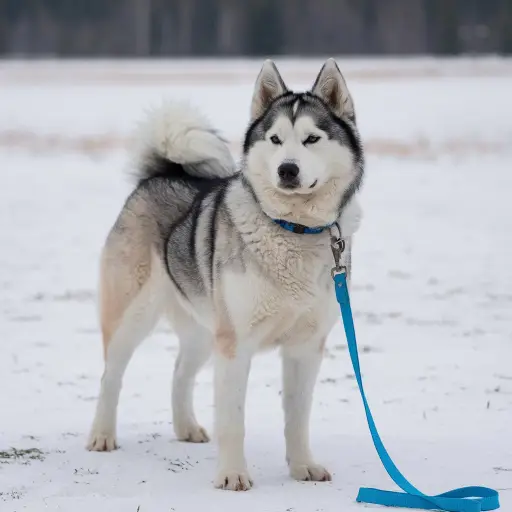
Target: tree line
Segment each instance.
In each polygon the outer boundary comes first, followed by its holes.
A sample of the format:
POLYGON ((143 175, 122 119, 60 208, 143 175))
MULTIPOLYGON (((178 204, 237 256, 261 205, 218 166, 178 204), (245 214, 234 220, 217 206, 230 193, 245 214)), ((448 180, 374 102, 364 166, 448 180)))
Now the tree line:
POLYGON ((161 0, 0 0, 0 54, 18 56, 99 56, 165 56, 312 55, 335 54, 340 55, 431 54, 452 55, 468 53, 512 54, 512 0, 161 0))

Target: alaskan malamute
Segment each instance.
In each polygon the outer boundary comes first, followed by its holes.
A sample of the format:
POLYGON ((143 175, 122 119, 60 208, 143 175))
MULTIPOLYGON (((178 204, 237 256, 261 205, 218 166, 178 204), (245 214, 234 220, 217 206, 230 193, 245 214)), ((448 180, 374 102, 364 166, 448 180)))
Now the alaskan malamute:
POLYGON ((105 363, 97 409, 88 445, 89 450, 106 451, 116 449, 116 411, 124 371, 134 351, 165 312, 179 338, 180 347, 173 378, 172 402, 174 431, 179 441, 208 442, 208 433, 199 425, 193 410, 193 391, 196 374, 213 352, 214 372, 215 428, 219 454, 215 487, 245 491, 253 486, 244 455, 244 404, 252 355, 260 349, 279 347, 282 355, 286 453, 291 476, 297 480, 330 481, 330 473, 315 461, 309 446, 309 418, 313 391, 326 339, 339 315, 331 278, 330 230, 339 225, 346 245, 342 263, 350 270, 351 235, 356 231, 360 217, 356 197, 363 175, 363 151, 355 120, 354 103, 335 60, 325 62, 310 92, 296 93, 288 90, 273 62, 266 60, 257 79, 251 106, 251 120, 244 139, 241 167, 238 171, 226 143, 212 126, 193 107, 167 103, 150 115, 138 139, 141 145, 136 162, 137 186, 126 202, 104 245, 101 261, 100 307, 105 363))

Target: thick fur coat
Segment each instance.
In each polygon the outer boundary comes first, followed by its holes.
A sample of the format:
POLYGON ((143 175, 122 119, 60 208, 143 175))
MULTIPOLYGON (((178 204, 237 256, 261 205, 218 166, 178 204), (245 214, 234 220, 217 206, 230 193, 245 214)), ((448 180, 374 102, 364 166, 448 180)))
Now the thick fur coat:
POLYGON ((342 262, 350 271, 352 236, 359 224, 360 212, 356 196, 364 171, 363 151, 355 122, 354 103, 336 63, 330 59, 323 67, 310 93, 289 92, 273 63, 266 61, 258 77, 251 106, 251 120, 245 136, 241 169, 237 170, 226 144, 206 118, 189 106, 169 103, 154 111, 141 127, 134 164, 137 183, 106 240, 101 259, 100 310, 105 359, 105 368, 95 417, 88 444, 89 450, 108 451, 116 448, 116 412, 123 374, 134 351, 164 313, 179 338, 180 348, 173 379, 172 402, 174 431, 181 441, 206 442, 210 437, 196 419, 193 407, 193 390, 196 374, 213 353, 214 363, 215 429, 219 452, 216 487, 247 491, 252 485, 244 454, 244 407, 251 357, 260 349, 279 347, 283 362, 283 400, 287 459, 291 475, 298 480, 330 480, 330 473, 315 461, 309 447, 309 417, 314 387, 326 339, 338 316, 330 271, 333 265, 329 227, 338 220, 346 246, 342 262), (276 220, 313 228, 326 227, 313 235, 285 230, 276 220))

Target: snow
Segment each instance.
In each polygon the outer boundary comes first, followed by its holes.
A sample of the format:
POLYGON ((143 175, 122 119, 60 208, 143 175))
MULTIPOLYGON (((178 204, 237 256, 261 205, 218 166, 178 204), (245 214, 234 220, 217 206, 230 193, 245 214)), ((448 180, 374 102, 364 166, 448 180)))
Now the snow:
MULTIPOLYGON (((0 359, 0 511, 136 512, 165 511, 349 512, 372 509, 354 502, 359 485, 394 489, 375 454, 352 373, 341 324, 333 330, 317 387, 311 426, 312 445, 318 461, 333 472, 333 483, 296 483, 287 476, 280 402, 280 364, 276 353, 258 355, 252 369, 247 408, 247 456, 256 487, 246 494, 214 490, 215 446, 177 443, 172 433, 169 389, 177 342, 164 322, 135 355, 127 372, 120 403, 118 433, 121 450, 105 455, 84 450, 103 366, 95 300, 98 255, 104 238, 132 185, 124 173, 128 159, 123 148, 106 146, 100 153, 58 147, 59 137, 127 137, 143 110, 165 96, 186 98, 200 106, 234 143, 243 133, 252 87, 260 62, 108 63, 7 62, 0 65, 0 359), (55 147, 32 146, 35 139, 54 136, 55 147), (15 145, 9 135, 29 136, 15 145)), ((352 61, 345 63, 368 150, 367 177, 362 195, 365 218, 356 239, 352 296, 367 394, 384 442, 400 468, 422 491, 436 493, 464 485, 487 485, 501 490, 502 510, 512 510, 512 204, 509 199, 512 182, 512 102, 512 62, 501 59, 448 61, 423 59, 404 61, 352 61)), ((212 372, 209 366, 200 375, 196 396, 198 418, 211 431, 212 420, 212 372)), ((295 76, 298 88, 312 82, 319 62, 283 61, 284 76, 295 76)))

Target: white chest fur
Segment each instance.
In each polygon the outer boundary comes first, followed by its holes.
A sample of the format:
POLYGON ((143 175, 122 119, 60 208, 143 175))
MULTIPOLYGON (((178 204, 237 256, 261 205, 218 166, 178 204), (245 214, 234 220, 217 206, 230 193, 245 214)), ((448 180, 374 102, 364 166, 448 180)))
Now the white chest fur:
POLYGON ((232 324, 240 342, 245 339, 250 340, 261 347, 265 347, 283 343, 299 343, 318 339, 326 336, 336 318, 336 304, 330 272, 332 261, 327 234, 305 244, 300 235, 290 235, 279 231, 271 236, 267 236, 253 247, 253 258, 248 258, 248 264, 243 274, 227 272, 222 278, 223 294, 232 324))

